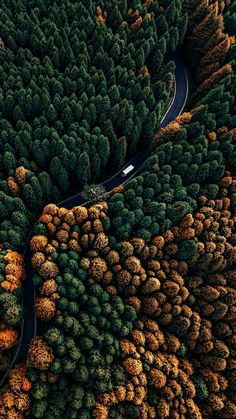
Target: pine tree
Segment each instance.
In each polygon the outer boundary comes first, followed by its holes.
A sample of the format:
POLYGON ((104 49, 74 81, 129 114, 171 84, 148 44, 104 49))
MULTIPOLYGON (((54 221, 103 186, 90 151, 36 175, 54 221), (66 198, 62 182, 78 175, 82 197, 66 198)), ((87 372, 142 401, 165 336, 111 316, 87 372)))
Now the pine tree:
POLYGON ((15 157, 13 153, 9 151, 6 151, 3 156, 3 165, 5 170, 7 174, 8 175, 10 171, 15 169, 17 164, 16 158, 15 157))
POLYGON ((83 152, 79 157, 77 163, 77 167, 76 174, 77 180, 79 185, 82 186, 89 183, 91 177, 90 160, 88 155, 87 152, 83 152))
POLYGON ((68 174, 64 167, 59 157, 54 157, 50 163, 49 168, 49 173, 51 174, 52 178, 62 194, 66 193, 69 187, 69 181, 68 174))
POLYGON ((116 146, 115 148, 115 152, 113 151, 114 154, 112 156, 112 164, 113 164, 115 169, 119 169, 124 165, 126 154, 127 149, 127 145, 126 136, 125 138, 124 136, 118 139, 117 140, 116 146))

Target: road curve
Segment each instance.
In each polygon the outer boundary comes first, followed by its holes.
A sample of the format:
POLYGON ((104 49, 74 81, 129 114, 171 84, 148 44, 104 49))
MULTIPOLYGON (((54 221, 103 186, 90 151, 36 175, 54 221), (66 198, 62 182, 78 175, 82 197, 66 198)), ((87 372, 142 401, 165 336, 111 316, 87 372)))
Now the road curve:
MULTIPOLYGON (((181 113, 185 106, 187 100, 188 94, 188 80, 187 71, 184 62, 182 58, 179 54, 176 54, 172 57, 175 63, 174 80, 174 93, 172 99, 168 108, 166 112, 161 121, 158 132, 160 129, 165 127, 172 121, 181 113)), ((114 188, 125 183, 131 179, 138 171, 143 162, 146 160, 149 155, 150 151, 147 149, 139 152, 130 160, 125 164, 125 166, 103 183, 103 185, 106 191, 109 192, 114 188), (124 169, 131 164, 135 167, 127 177, 123 177, 121 174, 124 169)), ((60 202, 60 205, 68 209, 70 209, 76 206, 85 204, 85 199, 78 193, 60 202)))
MULTIPOLYGON (((7 371, 0 381, 0 386, 2 386, 7 379, 10 369, 16 364, 22 362, 25 358, 27 348, 32 338, 36 336, 37 323, 34 311, 34 303, 36 295, 35 287, 32 279, 33 273, 30 258, 30 254, 29 241, 37 221, 36 221, 29 234, 26 243, 24 254, 26 273, 26 278, 23 283, 23 305, 25 313, 28 313, 24 317, 21 327, 21 335, 19 345, 16 353, 7 371)), ((175 54, 173 58, 175 62, 174 81, 174 94, 167 110, 161 121, 159 129, 164 128, 180 114, 184 108, 188 95, 188 80, 186 68, 182 58, 179 54, 175 54)), ((139 170, 142 164, 147 158, 149 155, 149 149, 138 152, 121 170, 104 182, 103 185, 106 191, 109 192, 116 187, 129 181, 139 170), (130 174, 124 177, 121 174, 124 169, 131 164, 135 167, 130 174)), ((92 201, 87 201, 78 193, 56 204, 69 209, 81 205, 89 204, 92 201)))

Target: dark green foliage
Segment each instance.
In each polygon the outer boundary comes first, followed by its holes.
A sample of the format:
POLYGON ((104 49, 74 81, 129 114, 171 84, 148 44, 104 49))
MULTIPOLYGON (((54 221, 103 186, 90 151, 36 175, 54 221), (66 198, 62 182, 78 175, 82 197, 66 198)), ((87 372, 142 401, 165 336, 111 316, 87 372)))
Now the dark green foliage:
POLYGON ((38 418, 43 418, 45 413, 47 409, 48 403, 47 399, 43 399, 38 401, 37 401, 33 404, 32 411, 33 417, 38 418))
POLYGON ((5 294, 0 294, 0 318, 7 324, 12 325, 10 326, 15 326, 19 325, 22 317, 22 307, 20 303, 19 304, 19 300, 15 295, 8 293, 3 293, 5 294))
MULTIPOLYGON (((171 94, 168 83, 173 71, 173 62, 168 62, 167 53, 177 47, 169 40, 168 31, 172 29, 181 40, 186 29, 180 25, 184 17, 182 7, 176 7, 175 19, 159 16, 157 4, 150 9, 154 14, 152 20, 144 19, 138 30, 132 31, 133 18, 127 17, 129 5, 118 2, 116 7, 108 1, 87 5, 87 1, 77 2, 64 1, 56 3, 38 1, 23 5, 16 8, 15 1, 4 3, 0 19, 0 133, 0 171, 4 180, 0 180, 0 240, 6 247, 21 250, 33 219, 32 213, 39 212, 47 202, 57 202, 74 187, 78 188, 103 175, 105 168, 114 170, 123 166, 127 154, 134 154, 140 142, 145 146, 151 139, 171 94), (20 165, 28 170, 24 182, 20 184, 19 197, 15 197, 6 181, 6 177, 13 176, 16 181, 15 171, 20 165), (100 4, 103 11, 108 11, 106 24, 97 23, 96 7, 100 4), (145 64, 148 72, 139 72, 145 64), (123 29, 118 26, 127 23, 123 29)), ((134 6, 144 18, 147 12, 141 3, 134 6)), ((127 222, 123 228, 126 238, 130 232, 127 222)), ((171 0, 164 7, 173 4, 171 0)), ((43 234, 39 226, 38 233, 43 234)))
MULTIPOLYGON (((158 8, 152 5, 153 19, 145 19, 138 30, 132 31, 133 18, 129 19, 127 3, 124 7, 119 2, 114 6, 107 1, 87 6, 87 1, 83 0, 79 2, 65 1, 45 5, 38 1, 23 5, 24 13, 15 10, 14 2, 4 3, 0 19, 0 38, 3 46, 0 50, 0 81, 2 87, 0 91, 1 133, 0 150, 2 157, 0 161, 0 168, 7 177, 20 163, 29 168, 32 158, 39 165, 40 171, 49 170, 53 183, 59 190, 61 194, 65 194, 70 186, 77 184, 83 185, 93 179, 99 178, 108 162, 115 168, 121 167, 127 154, 134 153, 140 141, 150 142, 152 136, 158 125, 160 117, 171 93, 165 81, 170 67, 163 65, 168 51, 174 50, 183 38, 186 28, 181 23, 185 18, 181 7, 176 8, 175 19, 165 18, 164 14, 158 16, 158 8), (103 11, 108 11, 105 25, 97 21, 96 6, 100 5, 103 11), (147 63, 149 74, 140 74, 140 69, 147 63), (169 37, 169 31, 175 35, 175 44, 169 37), (126 23, 122 30, 119 25, 126 23)), ((24 186, 24 196, 27 204, 33 209, 42 202, 28 184, 24 186)), ((44 193, 52 193, 48 180, 44 179, 44 193)), ((137 6, 141 16, 145 16, 147 11, 141 3, 137 6)))
POLYGON ((47 397, 49 393, 49 385, 46 383, 41 382, 37 382, 33 384, 31 391, 32 396, 37 400, 41 400, 47 398, 47 397))
MULTIPOLYGON (((32 216, 26 208, 24 202, 18 197, 14 198, 5 193, 0 190, 0 239, 0 243, 4 243, 6 248, 10 248, 14 250, 18 250, 22 248, 25 239, 28 231, 30 227, 30 221, 32 220, 32 216), (18 216, 20 211, 20 219, 18 216)), ((1 182, 0 183, 0 188, 1 190, 1 182)))
MULTIPOLYGON (((193 113, 192 121, 176 133, 174 141, 160 142, 156 147, 151 157, 148 158, 137 176, 125 185, 123 194, 114 194, 109 200, 109 208, 112 230, 116 239, 128 239, 135 235, 149 242, 157 233, 162 233, 173 224, 178 223, 188 213, 195 211, 197 207, 196 198, 203 194, 210 199, 215 199, 218 192, 217 182, 222 178, 226 167, 235 172, 236 153, 235 144, 231 133, 220 133, 218 141, 208 142, 206 138, 212 127, 208 125, 214 116, 204 108, 193 113)), ((190 252, 181 249, 181 257, 190 258, 194 255, 194 248, 190 252)))
MULTIPOLYGON (((76 185, 77 189, 101 176, 107 170, 121 168, 127 156, 132 155, 140 147, 146 148, 158 127, 171 93, 173 64, 168 55, 182 43, 187 24, 181 1, 156 1, 150 6, 151 18, 146 18, 146 9, 141 1, 121 1, 115 2, 100 0, 96 3, 88 0, 54 2, 37 0, 25 2, 6 1, 2 8, 0 18, 0 129, 0 241, 6 247, 21 249, 33 220, 32 213, 39 210, 45 203, 58 200, 76 185), (21 165, 28 171, 15 196, 9 185, 9 177, 16 179, 16 170, 21 165), (134 16, 126 16, 130 7, 142 15, 142 23, 138 29, 133 31, 134 16), (108 14, 104 23, 97 22, 97 5, 108 14)), ((136 311, 118 296, 110 294, 99 284, 93 284, 87 272, 81 268, 79 253, 59 248, 50 257, 58 266, 61 274, 56 276, 59 297, 56 301, 57 314, 50 323, 39 326, 39 330, 55 356, 48 372, 60 375, 55 383, 45 382, 45 376, 30 368, 27 373, 33 384, 31 391, 32 401, 28 415, 33 418, 90 418, 99 394, 112 391, 115 386, 126 385, 127 377, 120 363, 120 339, 129 336, 137 317, 136 311)), ((150 243, 153 237, 181 221, 185 215, 196 211, 200 194, 215 200, 219 191, 218 183, 226 170, 235 175, 236 163, 235 134, 224 129, 217 133, 217 140, 211 142, 208 135, 222 126, 234 128, 236 123, 235 112, 236 79, 233 73, 223 79, 202 98, 200 108, 193 113, 191 122, 186 124, 171 138, 157 144, 137 176, 124 186, 124 192, 115 194, 109 200, 109 214, 104 220, 105 231, 111 231, 108 244, 112 247, 120 240, 128 240, 135 235, 150 243)), ((180 347, 175 353, 180 358, 188 358, 186 343, 188 334, 191 329, 192 315, 177 314, 178 302, 176 302, 176 312, 168 329, 180 339, 180 347)), ((22 315, 17 295, 0 294, 0 319, 10 325, 17 326, 22 315)), ((176 259, 190 261, 197 253, 197 241, 184 239, 177 241, 176 259)), ((200 402, 209 398, 208 382, 193 373, 192 379, 197 393, 193 398, 200 402)), ((124 402, 125 418, 138 418, 141 414, 141 407, 131 402, 124 402)), ((227 4, 225 10, 226 27, 233 35, 235 7, 227 4)), ((162 393, 151 390, 147 396, 149 406, 156 406, 162 397, 162 393)), ((123 418, 120 407, 112 406, 109 412, 111 418, 123 418)), ((225 307, 212 304, 214 319, 220 318, 225 307)), ((213 351, 214 356, 228 357, 223 347, 213 351)), ((47 234, 47 229, 38 223, 35 234, 47 234)), ((37 288, 43 284, 41 278, 36 274, 33 279, 37 288)), ((228 53, 229 60, 235 59, 235 46, 228 53)), ((160 323, 168 320, 168 305, 165 306, 167 316, 160 317, 160 323)), ((132 296, 132 284, 124 297, 132 296)), ((151 367, 143 362, 144 372, 151 367)), ((199 327, 199 335, 204 327, 204 322, 199 327)), ((122 254, 122 246, 117 245, 118 250, 122 254)), ((4 273, 4 267, 0 266, 0 274, 4 273)))
POLYGON ((193 240, 183 240, 179 242, 178 247, 178 258, 182 260, 186 260, 190 259, 194 257, 197 251, 197 245, 195 241, 193 240))
POLYGON ((198 376, 194 377, 192 377, 192 380, 195 386, 196 392, 196 397, 200 402, 205 400, 208 398, 209 394, 208 388, 206 382, 202 377, 198 376))
MULTIPOLYGON (((124 303, 119 296, 109 294, 99 283, 89 284, 88 273, 80 267, 80 255, 73 251, 63 252, 58 249, 55 259, 60 269, 60 274, 54 277, 58 284, 57 291, 61 297, 56 301, 58 311, 57 315, 50 323, 38 324, 46 342, 52 349, 55 357, 49 368, 50 373, 59 374, 61 379, 70 380, 70 391, 63 390, 64 407, 60 408, 61 403, 55 406, 53 400, 59 384, 46 384, 37 377, 37 373, 34 369, 29 370, 28 374, 33 383, 32 392, 32 402, 31 411, 34 416, 44 414, 44 404, 38 403, 47 398, 49 408, 47 413, 59 415, 66 406, 66 414, 75 417, 90 415, 97 399, 98 394, 112 391, 114 386, 125 385, 127 380, 127 375, 122 365, 119 364, 120 354, 119 340, 123 337, 127 337, 133 328, 137 315, 134 308, 124 303), (73 259, 74 264, 73 269, 67 269, 73 259)), ((36 281, 37 287, 42 285, 41 281, 36 281)))
POLYGON ((188 203, 180 201, 175 201, 171 206, 170 203, 167 207, 167 215, 173 223, 175 223, 179 221, 189 212, 190 212, 190 207, 188 203))

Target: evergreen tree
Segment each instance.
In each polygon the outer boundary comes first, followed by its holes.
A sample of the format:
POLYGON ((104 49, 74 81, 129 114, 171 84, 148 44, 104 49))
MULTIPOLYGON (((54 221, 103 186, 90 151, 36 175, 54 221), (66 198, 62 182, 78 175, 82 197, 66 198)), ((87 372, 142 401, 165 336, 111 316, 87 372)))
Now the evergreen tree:
POLYGON ((82 186, 89 183, 91 177, 90 160, 88 155, 87 152, 82 152, 77 161, 77 169, 76 174, 78 183, 82 186))
POLYGON ((52 178, 62 194, 66 193, 69 187, 69 179, 68 174, 63 165, 59 157, 54 157, 51 161, 49 167, 49 172, 52 177, 52 178))

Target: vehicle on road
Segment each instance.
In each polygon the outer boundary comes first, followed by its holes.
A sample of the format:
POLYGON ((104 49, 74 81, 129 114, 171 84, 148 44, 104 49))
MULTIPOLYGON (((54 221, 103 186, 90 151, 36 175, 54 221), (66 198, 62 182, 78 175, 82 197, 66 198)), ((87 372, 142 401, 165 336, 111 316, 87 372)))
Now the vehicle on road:
POLYGON ((133 170, 134 170, 134 166, 132 165, 130 165, 124 169, 121 173, 121 176, 124 177, 133 170))
MULTIPOLYGON (((18 349, 8 369, 4 375, 0 380, 0 387, 4 384, 12 367, 17 363, 22 362, 25 357, 26 349, 30 342, 36 335, 37 322, 34 310, 34 302, 36 297, 35 292, 35 286, 32 279, 33 275, 31 268, 29 242, 34 227, 32 227, 25 245, 25 264, 27 271, 27 278, 23 283, 24 290, 23 305, 27 313, 27 320, 23 320, 22 324, 20 341, 18 349)), ((188 95, 188 77, 184 63, 180 56, 177 53, 174 58, 176 66, 174 76, 175 87, 173 97, 171 103, 162 119, 159 129, 165 127, 179 115, 183 111, 188 95)), ((121 184, 121 176, 125 178, 123 184, 127 183, 142 165, 143 163, 148 157, 150 153, 148 148, 138 152, 132 159, 133 164, 128 165, 126 168, 120 171, 104 182, 103 185, 107 192, 111 192, 113 189, 121 184), (132 172, 136 167, 136 172, 132 172)), ((81 195, 82 194, 78 193, 56 204, 69 209, 79 205, 88 205, 90 201, 86 201, 81 195)))

